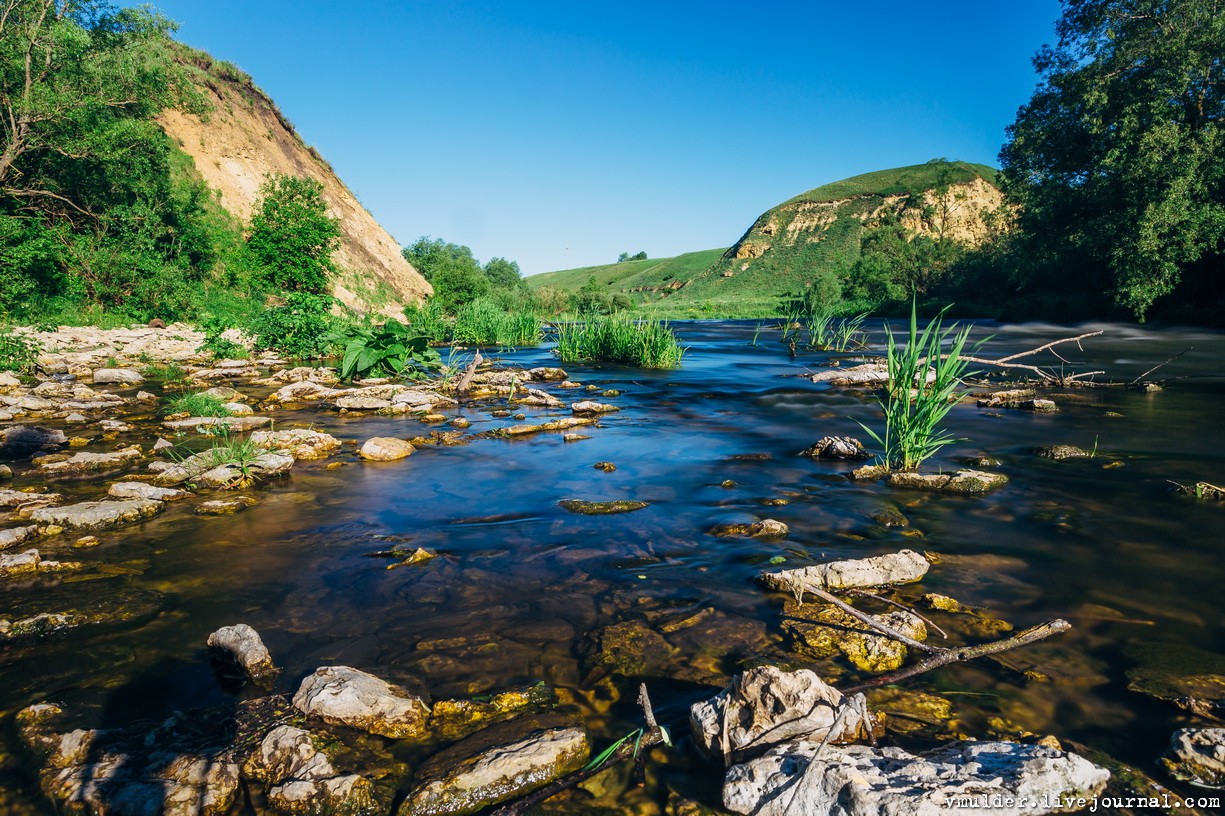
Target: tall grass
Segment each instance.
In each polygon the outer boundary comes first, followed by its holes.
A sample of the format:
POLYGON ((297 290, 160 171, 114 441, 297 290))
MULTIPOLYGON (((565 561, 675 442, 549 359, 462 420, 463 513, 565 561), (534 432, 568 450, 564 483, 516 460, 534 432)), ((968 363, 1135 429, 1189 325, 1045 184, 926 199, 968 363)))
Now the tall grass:
POLYGON ((478 299, 464 305, 457 310, 452 331, 453 342, 466 344, 512 346, 536 344, 540 339, 540 318, 532 311, 506 311, 490 300, 478 299))
POLYGON ((678 366, 685 352, 666 322, 650 320, 635 320, 619 316, 611 316, 578 323, 566 323, 557 325, 557 345, 555 350, 562 361, 596 361, 622 363, 645 368, 668 368, 678 366))
POLYGON ((862 327, 868 316, 867 312, 849 317, 835 318, 832 311, 821 311, 813 314, 809 319, 806 326, 809 336, 809 348, 843 352, 852 347, 862 347, 866 344, 862 327))
POLYGON ((413 334, 426 337, 431 343, 442 343, 446 341, 450 328, 450 323, 441 304, 434 299, 420 304, 410 304, 404 308, 405 325, 410 329, 413 334))
POLYGON ((180 396, 170 401, 167 407, 168 413, 187 413, 194 417, 227 417, 232 415, 230 410, 225 407, 223 401, 215 396, 199 392, 180 396))
POLYGON ((944 446, 964 440, 953 437, 939 427, 957 400, 958 389, 967 373, 968 362, 961 358, 972 326, 968 325, 958 331, 958 324, 942 327, 942 314, 932 319, 920 334, 917 327, 917 313, 913 303, 906 346, 902 347, 886 324, 888 376, 885 399, 877 399, 884 411, 886 424, 883 436, 860 423, 871 437, 883 448, 882 463, 893 470, 913 471, 944 446))

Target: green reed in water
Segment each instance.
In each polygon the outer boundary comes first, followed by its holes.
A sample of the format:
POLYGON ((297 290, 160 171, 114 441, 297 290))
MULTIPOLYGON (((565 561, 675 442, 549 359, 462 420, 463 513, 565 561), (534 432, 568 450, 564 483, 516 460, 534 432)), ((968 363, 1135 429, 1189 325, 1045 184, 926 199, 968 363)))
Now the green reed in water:
POLYGON ((167 413, 186 413, 194 417, 228 417, 232 415, 231 411, 225 407, 223 400, 215 396, 200 392, 181 395, 171 400, 168 404, 166 409, 167 413))
POLYGON ((968 361, 961 359, 972 325, 958 330, 958 324, 942 327, 942 312, 919 333, 914 303, 906 343, 903 347, 886 324, 888 375, 885 399, 877 399, 884 411, 886 424, 883 437, 861 423, 865 430, 883 448, 882 463, 891 469, 913 471, 944 446, 964 440, 951 436, 939 426, 957 401, 958 391, 967 372, 968 361))
POLYGON ((452 342, 465 344, 511 346, 534 345, 540 341, 540 319, 533 311, 508 311, 492 301, 484 299, 478 299, 460 307, 456 313, 452 330, 452 342))
POLYGON ((556 353, 562 361, 596 361, 622 363, 647 368, 670 368, 679 365, 685 352, 666 321, 634 320, 624 317, 611 316, 595 318, 581 323, 558 324, 556 353))

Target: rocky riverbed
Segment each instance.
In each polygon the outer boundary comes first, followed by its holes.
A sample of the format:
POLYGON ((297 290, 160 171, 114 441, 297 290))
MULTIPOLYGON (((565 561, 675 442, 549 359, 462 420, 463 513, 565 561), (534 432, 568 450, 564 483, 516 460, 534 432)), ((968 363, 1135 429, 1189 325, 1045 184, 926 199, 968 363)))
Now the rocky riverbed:
MULTIPOLYGON (((1167 707, 1167 742, 1121 758, 1082 744, 1085 718, 1122 716, 1119 704, 1084 703, 1120 671, 1105 659, 1138 612, 1120 600, 1049 607, 1027 561, 972 539, 1007 513, 1055 513, 1025 493, 1081 464, 1100 474, 1144 465, 1048 425, 1043 438, 996 445, 910 482, 861 472, 863 448, 838 421, 822 421, 820 400, 859 400, 853 376, 737 398, 751 371, 648 373, 614 369, 559 370, 542 351, 493 361, 458 395, 453 381, 340 383, 332 369, 268 357, 216 361, 195 351, 204 336, 174 327, 42 334, 45 351, 34 377, 0 373, 0 586, 8 714, 20 738, 0 752, 4 806, 19 812, 473 813, 514 799, 575 771, 617 737, 643 724, 636 686, 645 680, 678 746, 650 745, 639 788, 633 762, 616 765, 561 793, 540 812, 643 813, 939 813, 947 797, 1002 795, 1062 801, 1101 794, 1187 794, 1191 785, 1221 785, 1219 710, 1225 672, 1210 649, 1189 669, 1185 644, 1130 652, 1127 693, 1167 707), (1054 613, 1071 615, 1075 634, 862 695, 837 691, 911 664, 936 649, 1008 638, 1054 613), (176 416, 173 398, 199 391, 225 403, 229 417, 176 416), (1035 451, 1057 433, 1079 455, 1053 458, 1035 451), (811 596, 812 587, 840 592, 864 618, 811 596), (797 399, 815 425, 780 432, 797 399), (961 528, 948 527, 935 508, 953 508, 961 528)), ((1132 412, 1135 405, 1088 403, 1075 394, 994 391, 967 403, 966 411, 1054 422, 1132 412)))

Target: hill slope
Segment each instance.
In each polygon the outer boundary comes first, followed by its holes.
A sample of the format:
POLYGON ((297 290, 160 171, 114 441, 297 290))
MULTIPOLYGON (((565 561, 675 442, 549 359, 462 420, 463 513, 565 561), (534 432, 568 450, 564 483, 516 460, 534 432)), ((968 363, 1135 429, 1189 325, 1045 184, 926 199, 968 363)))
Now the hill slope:
POLYGON ((545 273, 527 279, 532 288, 549 285, 576 292, 591 278, 615 291, 636 293, 640 302, 651 303, 665 297, 670 310, 711 303, 717 313, 738 313, 746 304, 777 310, 788 295, 797 294, 820 273, 832 271, 841 278, 858 258, 866 232, 888 223, 900 223, 909 237, 924 234, 974 245, 989 233, 989 215, 1001 207, 1003 199, 997 184, 997 171, 987 165, 942 161, 874 172, 823 185, 792 198, 763 213, 736 243, 726 250, 708 250, 660 260, 636 261, 545 273))
POLYGON ((213 110, 205 118, 166 109, 157 120, 174 143, 194 161, 196 170, 212 190, 219 192, 222 207, 246 224, 258 199, 258 192, 266 174, 286 174, 312 178, 323 184, 323 196, 332 214, 340 219, 342 242, 334 258, 342 273, 333 283, 333 294, 342 302, 360 311, 380 311, 395 316, 403 304, 420 300, 432 292, 431 287, 401 255, 398 243, 379 225, 314 149, 307 147, 270 98, 243 73, 200 52, 175 43, 176 58, 192 66, 213 110))

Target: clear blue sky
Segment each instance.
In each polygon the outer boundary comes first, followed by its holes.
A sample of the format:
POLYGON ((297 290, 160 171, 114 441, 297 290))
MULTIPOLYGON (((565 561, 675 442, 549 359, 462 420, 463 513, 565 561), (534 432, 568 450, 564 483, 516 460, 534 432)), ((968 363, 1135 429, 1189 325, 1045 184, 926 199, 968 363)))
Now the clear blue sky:
POLYGON ((809 2, 545 2, 446 0, 330 3, 235 0, 165 0, 155 4, 180 24, 179 39, 247 70, 401 245, 427 234, 469 246, 481 262, 498 255, 519 262, 525 274, 613 261, 621 251, 658 257, 733 244, 761 212, 792 196, 840 177, 942 157, 994 164, 1007 126, 1035 87, 1031 55, 1051 39, 1060 5, 1054 0, 1027 0, 1019 3, 809 2))

